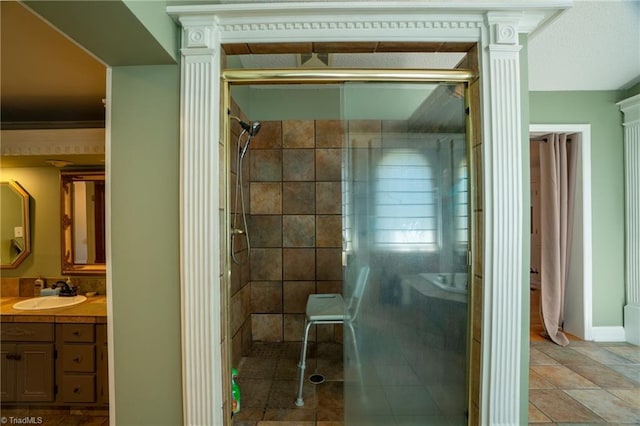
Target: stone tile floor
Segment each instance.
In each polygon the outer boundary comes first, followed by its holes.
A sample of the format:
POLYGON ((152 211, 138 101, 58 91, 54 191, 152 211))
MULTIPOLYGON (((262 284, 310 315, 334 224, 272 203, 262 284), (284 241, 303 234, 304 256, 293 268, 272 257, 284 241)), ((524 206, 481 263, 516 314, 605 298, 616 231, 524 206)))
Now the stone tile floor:
POLYGON ((82 409, 73 409, 58 407, 44 407, 40 406, 22 407, 15 407, 4 403, 0 409, 0 422, 2 425, 21 424, 33 424, 45 426, 109 426, 108 410, 82 409))
MULTIPOLYGON (((569 346, 563 348, 532 334, 530 349, 529 400, 529 425, 559 425, 640 424, 640 347, 624 343, 599 343, 582 341, 573 337, 569 346)), ((325 374, 326 382, 314 386, 307 381, 304 387, 305 407, 295 407, 294 401, 297 388, 297 365, 300 347, 299 343, 278 344, 257 344, 249 355, 240 364, 238 382, 242 391, 242 410, 234 419, 234 426, 277 426, 288 425, 311 426, 343 426, 344 400, 342 370, 342 346, 338 344, 311 345, 308 357, 306 377, 317 370, 325 374)))
POLYGON ((295 406, 299 370, 297 366, 300 354, 301 343, 298 342, 255 344, 248 356, 243 358, 238 367, 239 376, 237 380, 241 390, 241 411, 233 417, 233 426, 269 426, 273 425, 326 426, 335 426, 342 425, 344 409, 342 363, 342 345, 335 343, 310 344, 307 356, 306 378, 316 371, 322 371, 326 381, 318 385, 312 385, 307 379, 303 389, 304 407, 295 406))
POLYGON ((600 343, 577 340, 571 340, 567 347, 560 347, 547 340, 541 339, 532 340, 530 346, 529 390, 529 423, 550 425, 579 424, 640 424, 640 347, 625 343, 600 343))

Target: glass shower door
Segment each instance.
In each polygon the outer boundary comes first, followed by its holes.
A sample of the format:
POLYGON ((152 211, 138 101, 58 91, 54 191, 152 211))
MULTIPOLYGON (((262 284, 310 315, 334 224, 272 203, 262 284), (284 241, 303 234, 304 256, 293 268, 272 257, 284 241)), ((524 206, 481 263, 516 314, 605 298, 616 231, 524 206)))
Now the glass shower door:
POLYGON ((345 424, 390 425, 463 425, 467 423, 467 367, 469 211, 468 174, 464 88, 463 84, 350 83, 344 85, 342 108, 347 131, 343 160, 343 201, 344 297, 352 301, 353 333, 349 326, 344 328, 345 424), (356 288, 358 278, 368 267, 369 275, 361 295, 356 288))

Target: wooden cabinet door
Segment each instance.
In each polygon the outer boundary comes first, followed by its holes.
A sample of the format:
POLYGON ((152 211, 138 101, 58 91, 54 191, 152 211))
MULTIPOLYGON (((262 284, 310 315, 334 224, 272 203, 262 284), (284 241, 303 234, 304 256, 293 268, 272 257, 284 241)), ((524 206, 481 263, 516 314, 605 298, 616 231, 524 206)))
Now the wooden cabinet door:
POLYGON ((2 344, 0 347, 0 399, 4 402, 12 402, 16 400, 16 361, 14 358, 16 355, 16 344, 2 344))
POLYGON ((53 401, 53 344, 29 343, 16 344, 18 357, 16 364, 16 400, 23 402, 41 402, 53 401))

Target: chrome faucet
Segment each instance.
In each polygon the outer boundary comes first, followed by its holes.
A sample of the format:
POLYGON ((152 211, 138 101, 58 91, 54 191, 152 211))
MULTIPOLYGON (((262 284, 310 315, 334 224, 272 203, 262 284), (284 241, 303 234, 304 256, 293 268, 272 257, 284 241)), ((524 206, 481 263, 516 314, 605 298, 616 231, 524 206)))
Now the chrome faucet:
POLYGON ((70 285, 70 283, 63 281, 57 281, 55 285, 57 287, 61 287, 61 289, 59 295, 61 297, 73 297, 77 295, 77 287, 72 285, 70 285))

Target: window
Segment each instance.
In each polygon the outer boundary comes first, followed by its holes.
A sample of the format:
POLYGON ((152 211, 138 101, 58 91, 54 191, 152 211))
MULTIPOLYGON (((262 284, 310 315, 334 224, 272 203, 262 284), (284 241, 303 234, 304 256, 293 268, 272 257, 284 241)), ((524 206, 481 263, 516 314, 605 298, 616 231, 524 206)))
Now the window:
POLYGON ((459 162, 455 170, 455 178, 453 187, 454 213, 454 224, 455 248, 462 250, 467 250, 468 244, 468 168, 466 158, 462 158, 459 162))
POLYGON ((376 169, 374 217, 374 238, 376 247, 399 251, 433 251, 437 249, 438 201, 432 168, 426 156, 418 149, 385 149, 382 158, 376 169))

